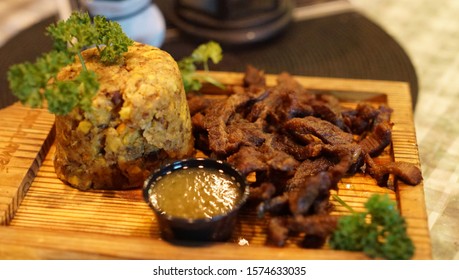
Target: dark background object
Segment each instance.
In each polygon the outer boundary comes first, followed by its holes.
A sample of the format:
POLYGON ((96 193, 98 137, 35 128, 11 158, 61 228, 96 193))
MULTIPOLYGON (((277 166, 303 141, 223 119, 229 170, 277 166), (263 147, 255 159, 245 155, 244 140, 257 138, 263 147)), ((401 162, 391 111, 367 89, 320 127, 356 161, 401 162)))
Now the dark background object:
MULTIPOLYGON (((275 36, 265 40, 251 44, 224 46, 223 50, 224 54, 222 61, 216 65, 210 65, 210 69, 216 71, 233 71, 240 72, 245 71, 246 64, 251 64, 267 73, 276 74, 285 71, 295 75, 398 81, 409 83, 414 107, 417 101, 418 89, 418 81, 416 72, 410 59, 402 47, 388 34, 379 26, 355 10, 309 19, 292 21, 284 30, 275 36)), ((52 17, 44 20, 19 33, 0 48, 0 108, 12 104, 16 99, 9 91, 5 73, 11 64, 26 61, 32 61, 40 54, 51 49, 52 44, 49 38, 44 35, 45 27, 57 19, 52 17)), ((190 54, 195 47, 203 41, 181 32, 177 32, 177 27, 168 18, 172 10, 171 0, 155 1, 165 15, 168 27, 168 34, 162 48, 173 56, 177 60, 190 54)), ((301 5, 302 1, 298 1, 296 6, 301 5)))
POLYGON ((57 17, 50 17, 20 32, 4 44, 0 49, 0 108, 6 107, 16 101, 18 99, 12 95, 8 85, 7 76, 7 71, 11 65, 27 61, 34 62, 37 57, 43 53, 52 49, 52 42, 50 38, 44 35, 46 27, 55 21, 57 17))
POLYGON ((168 11, 167 19, 182 31, 195 38, 207 40, 210 38, 222 44, 234 44, 238 45, 262 41, 272 37, 285 29, 292 19, 293 2, 289 0, 200 0, 177 0, 175 1, 167 1, 173 4, 172 11, 168 11))

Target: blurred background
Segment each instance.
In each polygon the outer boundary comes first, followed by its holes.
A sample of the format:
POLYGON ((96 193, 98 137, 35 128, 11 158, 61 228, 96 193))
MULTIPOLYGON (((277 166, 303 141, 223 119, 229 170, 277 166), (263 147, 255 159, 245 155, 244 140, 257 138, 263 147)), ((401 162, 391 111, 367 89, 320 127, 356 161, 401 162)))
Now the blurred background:
MULTIPOLYGON (((459 150, 459 23, 459 1, 453 0, 436 1, 422 0, 318 0, 274 1, 214 1, 210 0, 178 1, 183 9, 179 11, 171 6, 174 1, 148 1, 135 0, 140 8, 124 14, 111 10, 112 16, 126 23, 140 39, 156 44, 173 55, 177 60, 190 53, 198 43, 209 38, 216 38, 224 42, 224 61, 211 70, 243 71, 248 62, 270 73, 277 73, 284 70, 299 75, 404 81, 409 83, 412 96, 418 144, 424 178, 426 202, 432 241, 433 258, 438 259, 459 259, 459 150), (223 2, 234 5, 234 13, 224 12, 220 6, 223 2)), ((72 8, 88 8, 75 0, 1 0, 0 8, 0 108, 11 104, 14 100, 9 93, 4 73, 9 65, 31 59, 50 48, 50 42, 43 34, 43 27, 69 13, 72 8)))

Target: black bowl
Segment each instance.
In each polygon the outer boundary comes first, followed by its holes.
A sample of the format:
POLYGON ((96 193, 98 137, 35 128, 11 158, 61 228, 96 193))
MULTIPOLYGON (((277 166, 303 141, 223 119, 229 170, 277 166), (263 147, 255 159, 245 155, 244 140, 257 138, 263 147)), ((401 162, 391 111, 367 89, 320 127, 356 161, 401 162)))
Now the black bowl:
POLYGON ((143 189, 143 195, 145 200, 152 209, 159 223, 162 236, 167 240, 186 240, 209 241, 224 241, 230 238, 236 223, 237 214, 242 205, 246 202, 249 194, 249 187, 244 177, 234 168, 230 165, 219 160, 215 160, 206 158, 190 158, 171 163, 156 171, 146 180, 143 189), (152 203, 150 198, 151 194, 151 189, 155 187, 155 184, 165 176, 173 172, 185 168, 200 168, 217 170, 230 176, 241 190, 242 195, 233 208, 225 213, 209 218, 201 218, 193 219, 173 216, 161 210, 156 203, 152 203))

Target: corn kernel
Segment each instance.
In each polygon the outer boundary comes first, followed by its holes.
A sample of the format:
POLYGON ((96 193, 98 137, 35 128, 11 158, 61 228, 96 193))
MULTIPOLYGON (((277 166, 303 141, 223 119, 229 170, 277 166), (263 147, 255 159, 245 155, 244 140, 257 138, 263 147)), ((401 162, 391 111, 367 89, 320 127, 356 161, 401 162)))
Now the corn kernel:
POLYGON ((90 130, 92 128, 92 124, 88 121, 86 120, 82 120, 84 121, 80 121, 78 125, 77 130, 78 131, 86 135, 90 130))

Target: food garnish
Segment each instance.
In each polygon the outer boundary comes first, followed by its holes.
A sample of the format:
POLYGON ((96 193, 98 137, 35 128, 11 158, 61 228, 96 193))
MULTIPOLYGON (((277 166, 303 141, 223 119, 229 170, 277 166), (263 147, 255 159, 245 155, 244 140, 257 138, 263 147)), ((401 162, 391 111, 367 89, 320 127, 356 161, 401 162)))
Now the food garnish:
MULTIPOLYGON (((406 231, 406 222, 397 209, 396 204, 390 199, 388 195, 379 195, 373 194, 365 204, 366 212, 356 212, 352 210, 352 215, 343 216, 338 219, 337 229, 332 234, 329 241, 330 245, 333 249, 355 251, 362 251, 369 256, 373 258, 398 259, 409 259, 413 256, 415 249, 412 241, 406 231)), ((337 196, 333 196, 337 201, 347 208, 353 209, 337 196)))
POLYGON ((215 64, 220 62, 222 58, 222 48, 218 43, 213 41, 208 42, 200 45, 194 50, 190 56, 185 57, 178 62, 179 68, 182 74, 182 78, 184 86, 186 92, 195 91, 201 89, 203 83, 206 82, 223 89, 223 84, 205 73, 209 71, 209 59, 215 64), (199 65, 202 65, 204 72, 203 74, 196 72, 199 65))
POLYGON ((96 73, 87 69, 81 53, 86 47, 96 46, 99 51, 100 59, 103 63, 110 64, 118 62, 122 55, 134 42, 124 34, 120 25, 101 16, 95 16, 92 22, 88 13, 74 12, 67 20, 63 20, 51 25, 47 29, 47 34, 53 39, 54 49, 38 58, 35 63, 27 62, 11 66, 7 74, 10 87, 14 95, 24 104, 34 107, 42 107, 46 100, 49 111, 57 115, 65 115, 76 107, 80 108, 85 111, 91 109, 91 101, 99 87, 96 73), (83 69, 75 79, 63 81, 59 81, 55 78, 61 68, 73 62, 75 55, 79 58, 83 69))

